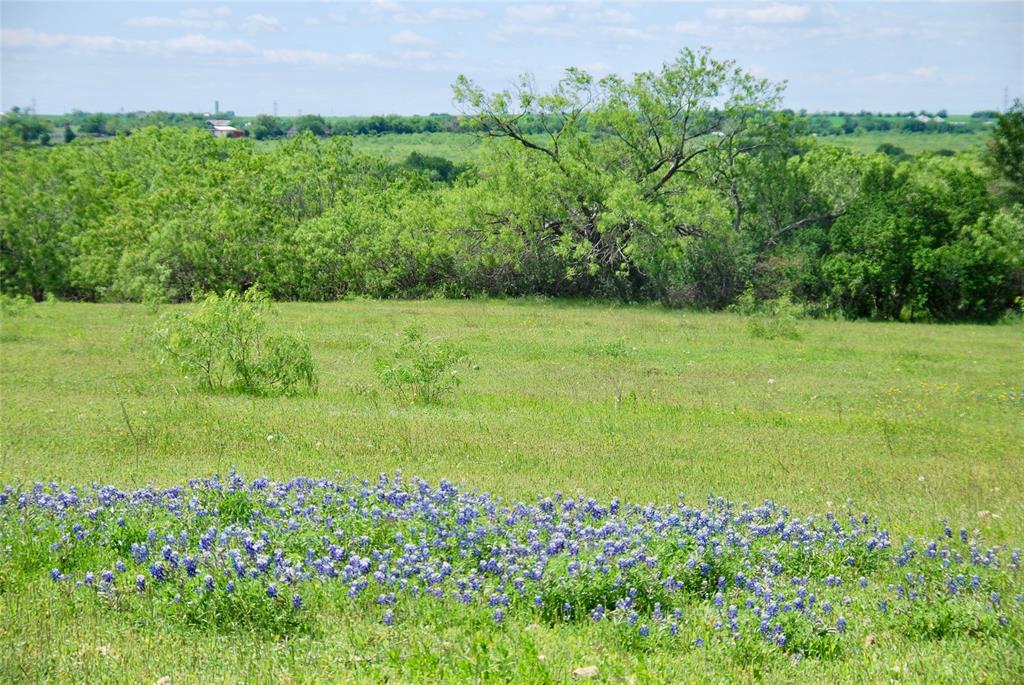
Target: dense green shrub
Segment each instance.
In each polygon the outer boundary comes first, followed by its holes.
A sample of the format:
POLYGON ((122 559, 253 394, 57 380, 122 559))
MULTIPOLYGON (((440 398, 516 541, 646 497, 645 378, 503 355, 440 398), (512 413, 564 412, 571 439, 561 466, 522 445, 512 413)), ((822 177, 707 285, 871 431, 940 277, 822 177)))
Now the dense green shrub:
POLYGON ((212 293, 205 296, 191 315, 172 312, 161 317, 153 337, 161 363, 171 363, 200 388, 209 391, 234 391, 259 395, 295 395, 303 392, 316 393, 317 377, 309 348, 305 342, 291 335, 266 335, 265 317, 272 310, 269 295, 255 287, 241 295, 229 290, 223 296, 212 293))

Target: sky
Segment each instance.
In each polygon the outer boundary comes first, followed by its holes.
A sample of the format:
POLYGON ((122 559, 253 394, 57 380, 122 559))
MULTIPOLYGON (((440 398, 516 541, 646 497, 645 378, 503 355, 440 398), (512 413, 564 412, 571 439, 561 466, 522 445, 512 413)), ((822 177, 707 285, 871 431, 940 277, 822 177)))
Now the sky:
POLYGON ((580 67, 597 76, 655 70, 685 47, 710 46, 715 57, 732 59, 756 76, 787 83, 784 106, 811 111, 894 111, 947 109, 951 114, 1003 108, 1005 95, 1024 98, 1024 2, 632 2, 402 2, 395 0, 356 2, 0 2, 0 107, 35 107, 37 112, 152 110, 211 112, 217 99, 221 109, 247 115, 275 112, 284 115, 318 113, 323 115, 414 114, 457 111, 451 100, 451 83, 462 73, 490 90, 507 86, 519 73, 532 73, 541 86, 553 84, 567 66, 580 67))

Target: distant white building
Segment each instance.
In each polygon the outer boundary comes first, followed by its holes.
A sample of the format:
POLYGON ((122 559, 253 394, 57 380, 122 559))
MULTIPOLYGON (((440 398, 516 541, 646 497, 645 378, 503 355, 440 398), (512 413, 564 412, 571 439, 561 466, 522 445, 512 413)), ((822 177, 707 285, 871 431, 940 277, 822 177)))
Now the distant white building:
POLYGON ((211 119, 206 121, 206 126, 213 136, 219 138, 238 138, 244 136, 244 132, 232 126, 230 120, 211 119))

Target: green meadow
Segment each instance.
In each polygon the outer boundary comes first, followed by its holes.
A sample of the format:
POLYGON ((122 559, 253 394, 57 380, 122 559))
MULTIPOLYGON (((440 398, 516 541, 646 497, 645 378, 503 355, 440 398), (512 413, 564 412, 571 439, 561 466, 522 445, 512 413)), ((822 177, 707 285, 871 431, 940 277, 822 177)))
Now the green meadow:
MULTIPOLYGON (((438 133, 359 135, 350 137, 355 149, 361 152, 378 156, 397 162, 403 161, 413 152, 446 158, 456 163, 469 163, 475 160, 479 147, 479 139, 472 133, 438 133)), ((862 153, 875 152, 879 145, 887 143, 901 147, 910 155, 941 150, 951 150, 957 152, 982 149, 988 137, 988 133, 968 133, 962 134, 922 132, 909 133, 897 131, 874 131, 857 134, 851 134, 822 137, 822 141, 842 147, 850 148, 862 153)), ((272 141, 264 145, 276 144, 272 141)))
MULTIPOLYGON (((709 493, 741 502, 779 501, 801 515, 849 508, 876 516, 897 541, 907 536, 937 536, 945 524, 968 528, 990 545, 1024 542, 1024 334, 1020 322, 986 326, 800 320, 797 338, 769 340, 752 336, 742 315, 541 299, 480 301, 348 301, 326 304, 280 304, 273 325, 308 339, 320 374, 320 392, 312 397, 272 398, 198 392, 171 369, 157 364, 147 345, 159 312, 142 305, 41 303, 3 319, 0 334, 0 483, 13 485, 52 480, 71 484, 170 485, 234 468, 248 475, 284 479, 299 475, 374 478, 397 470, 435 482, 443 478, 511 500, 555 492, 642 503, 701 502, 709 493), (400 403, 381 389, 373 372, 374 360, 409 326, 464 350, 460 387, 445 401, 428 406, 400 403)), ((823 682, 1019 682, 1024 675, 1024 633, 1017 603, 1010 628, 998 635, 946 634, 938 638, 875 627, 864 617, 842 657, 796 662, 785 655, 747 662, 728 651, 630 647, 607 637, 599 626, 549 625, 518 618, 498 627, 467 610, 427 609, 393 631, 325 596, 315 603, 316 630, 285 638, 183 626, 137 604, 110 606, 63 594, 50 582, 0 562, 0 681, 23 682, 220 682, 384 681, 569 682, 576 667, 598 665, 597 680, 611 682, 823 682)))

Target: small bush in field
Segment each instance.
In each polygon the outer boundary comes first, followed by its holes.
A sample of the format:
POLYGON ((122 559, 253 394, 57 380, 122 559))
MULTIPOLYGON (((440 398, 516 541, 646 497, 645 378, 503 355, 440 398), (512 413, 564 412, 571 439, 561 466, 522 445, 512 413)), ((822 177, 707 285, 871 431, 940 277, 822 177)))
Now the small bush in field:
POLYGON ((6 317, 11 316, 17 316, 24 313, 33 303, 33 299, 25 295, 17 295, 13 296, 5 294, 0 294, 0 314, 6 317))
POLYGON ((196 311, 188 315, 172 312, 161 317, 153 338, 161 363, 172 363, 186 376, 205 391, 234 391, 259 395, 295 395, 303 392, 316 393, 317 377, 308 344, 292 335, 267 335, 265 316, 273 311, 268 294, 254 287, 242 295, 232 292, 221 295, 210 293, 201 300, 196 311))
POLYGON ((748 329, 752 337, 773 340, 778 338, 797 339, 801 336, 797 321, 805 315, 804 307, 792 301, 788 293, 771 300, 758 301, 754 296, 752 288, 748 287, 733 306, 733 310, 749 317, 748 329))
POLYGON ((462 383, 455 367, 465 356, 462 351, 449 345, 426 339, 414 328, 404 330, 401 341, 391 353, 376 360, 375 371, 379 382, 388 392, 405 401, 429 404, 434 403, 453 392, 462 383))

